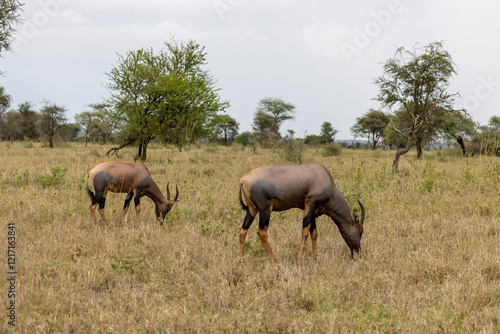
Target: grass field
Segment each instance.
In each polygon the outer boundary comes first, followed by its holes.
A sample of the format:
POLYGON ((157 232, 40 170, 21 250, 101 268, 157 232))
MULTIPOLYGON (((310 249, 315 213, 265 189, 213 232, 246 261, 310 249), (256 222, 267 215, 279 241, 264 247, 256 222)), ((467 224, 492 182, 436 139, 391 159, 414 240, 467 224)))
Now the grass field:
MULTIPOLYGON (((306 246, 305 261, 298 263, 296 258, 301 234, 301 210, 292 210, 271 215, 269 239, 279 265, 270 264, 256 233, 256 221, 251 227, 247 238, 245 258, 238 259, 238 228, 244 216, 237 201, 237 181, 244 173, 258 166, 285 161, 278 151, 258 149, 256 154, 240 147, 203 146, 180 152, 152 146, 146 164, 158 185, 165 191, 167 182, 179 185, 181 202, 175 205, 162 226, 156 223, 153 203, 145 196, 142 201, 142 222, 137 224, 133 208, 122 226, 119 222, 124 195, 110 193, 105 207, 113 226, 105 228, 98 214, 98 226, 91 225, 89 202, 85 189, 87 172, 96 164, 110 159, 103 155, 110 147, 73 144, 53 149, 25 143, 0 143, 0 216, 3 223, 1 240, 4 257, 1 265, 0 298, 3 311, 0 322, 0 332, 41 333, 190 333, 196 332, 327 333, 373 332, 396 333, 500 333, 500 158, 481 156, 466 158, 444 151, 426 152, 422 160, 416 160, 414 151, 402 157, 398 174, 390 172, 394 151, 345 150, 339 157, 323 157, 319 149, 308 148, 304 155, 304 162, 320 161, 331 171, 336 184, 353 209, 358 197, 364 202, 367 214, 362 241, 362 255, 353 260, 335 224, 323 216, 318 219, 318 259, 312 261, 310 240, 306 246), (7 238, 9 222, 16 225, 16 327, 8 326, 7 238)), ((126 149, 112 160, 133 161, 134 149, 126 149)))

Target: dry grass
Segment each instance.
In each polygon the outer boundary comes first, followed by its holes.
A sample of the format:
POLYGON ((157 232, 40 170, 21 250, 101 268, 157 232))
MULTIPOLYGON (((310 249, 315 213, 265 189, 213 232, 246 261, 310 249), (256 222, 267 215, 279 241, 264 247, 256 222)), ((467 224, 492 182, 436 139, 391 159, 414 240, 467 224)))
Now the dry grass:
MULTIPOLYGON (((109 147, 94 146, 87 148, 73 143, 70 147, 51 149, 19 144, 0 143, 1 168, 0 173, 0 216, 4 223, 2 243, 6 249, 7 222, 15 222, 17 231, 17 331, 22 333, 233 332, 306 333, 392 332, 431 333, 439 332, 492 333, 500 331, 500 159, 490 157, 476 157, 467 159, 444 152, 427 152, 420 162, 412 152, 401 159, 399 174, 389 172, 394 152, 346 151, 339 157, 325 158, 313 148, 306 151, 305 160, 322 162, 331 172, 338 187, 353 207, 358 196, 367 208, 362 257, 353 260, 335 225, 324 216, 319 219, 318 260, 311 260, 309 243, 303 264, 296 261, 301 227, 301 210, 272 214, 270 229, 270 242, 279 264, 275 266, 270 264, 252 225, 247 241, 245 258, 239 261, 237 231, 244 215, 237 203, 237 179, 250 169, 265 164, 283 162, 278 152, 259 150, 257 155, 241 148, 203 147, 180 153, 158 147, 150 149, 147 164, 156 182, 164 189, 168 181, 179 184, 181 202, 170 211, 165 226, 156 225, 153 203, 144 197, 142 211, 144 222, 138 225, 131 209, 123 226, 117 224, 123 203, 123 195, 111 194, 106 204, 108 216, 116 223, 109 228, 91 225, 85 186, 86 173, 93 165, 108 160, 103 154, 109 147)), ((0 288, 4 309, 7 304, 6 273, 0 281, 0 288)), ((125 150, 118 159, 132 162, 133 150, 125 150)), ((7 330, 6 316, 1 316, 0 332, 7 330)))

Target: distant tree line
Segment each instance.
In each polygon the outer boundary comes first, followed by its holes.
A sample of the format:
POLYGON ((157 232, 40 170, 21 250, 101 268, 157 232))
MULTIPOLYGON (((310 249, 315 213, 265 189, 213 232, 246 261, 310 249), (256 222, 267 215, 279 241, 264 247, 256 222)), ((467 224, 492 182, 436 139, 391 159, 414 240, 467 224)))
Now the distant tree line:
MULTIPOLYGON (((109 98, 101 102, 89 104, 83 111, 75 115, 75 123, 68 123, 66 108, 46 100, 39 110, 28 100, 12 108, 12 97, 0 85, 0 140, 10 141, 23 140, 44 141, 51 147, 62 141, 80 140, 85 143, 112 143, 117 145, 107 152, 111 155, 126 146, 133 145, 137 150, 136 158, 143 160, 147 158, 147 147, 153 140, 180 149, 197 141, 216 142, 225 145, 236 143, 246 146, 281 147, 298 161, 304 145, 323 146, 325 155, 338 154, 341 146, 334 142, 337 131, 329 121, 322 122, 320 133, 297 138, 291 129, 283 138, 280 130, 284 123, 295 118, 296 105, 276 97, 262 98, 257 104, 251 131, 239 132, 239 123, 224 112, 230 102, 221 100, 213 76, 205 69, 206 55, 204 48, 194 41, 180 41, 170 39, 162 50, 141 49, 118 56, 118 62, 107 75, 110 81, 106 84, 110 94, 109 98)), ((423 47, 415 46, 411 51, 401 48, 383 65, 383 74, 373 82, 380 88, 376 100, 381 101, 381 109, 372 109, 357 119, 350 131, 355 138, 367 138, 369 147, 375 149, 381 145, 396 150, 392 170, 397 170, 399 158, 415 146, 418 158, 422 156, 423 148, 437 141, 455 141, 464 154, 486 153, 500 155, 500 117, 493 116, 487 125, 479 127, 465 111, 453 109, 456 93, 448 93, 449 80, 456 72, 456 66, 440 41, 423 47)))
POLYGON ((50 147, 54 146, 55 141, 65 141, 74 140, 78 135, 80 128, 78 124, 67 123, 66 114, 66 109, 62 106, 57 105, 48 101, 45 102, 43 107, 36 111, 32 103, 26 102, 19 104, 17 108, 9 109, 11 99, 9 95, 5 94, 3 87, 0 87, 0 139, 6 141, 26 140, 39 141, 45 139, 50 147))

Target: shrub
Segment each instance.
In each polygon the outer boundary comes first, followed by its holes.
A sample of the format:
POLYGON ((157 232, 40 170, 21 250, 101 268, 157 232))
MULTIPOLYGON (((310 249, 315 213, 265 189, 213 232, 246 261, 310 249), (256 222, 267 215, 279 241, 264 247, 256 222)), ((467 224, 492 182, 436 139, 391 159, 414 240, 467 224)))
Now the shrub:
POLYGON ((340 145, 335 143, 333 144, 329 144, 323 145, 323 150, 322 155, 325 157, 338 156, 342 153, 342 149, 340 145))
POLYGON ((51 186, 54 187, 58 187, 63 184, 64 184, 65 179, 65 175, 69 168, 65 167, 56 166, 51 168, 50 167, 51 173, 52 174, 41 175, 39 176, 38 181, 42 188, 46 188, 51 186))
POLYGON ((246 146, 250 144, 253 136, 251 132, 247 131, 246 131, 235 137, 234 141, 239 144, 246 146))
POLYGON ((297 139, 293 138, 293 135, 289 135, 286 139, 282 148, 282 155, 286 161, 294 163, 301 164, 302 162, 302 155, 304 151, 305 147, 304 139, 297 139))

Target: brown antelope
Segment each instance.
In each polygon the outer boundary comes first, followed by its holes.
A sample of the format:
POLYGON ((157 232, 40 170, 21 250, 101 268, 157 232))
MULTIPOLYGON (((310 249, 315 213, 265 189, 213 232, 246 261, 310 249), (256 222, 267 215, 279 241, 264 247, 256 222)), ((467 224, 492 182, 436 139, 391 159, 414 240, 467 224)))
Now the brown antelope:
POLYGON ((298 253, 298 258, 300 262, 304 250, 307 237, 311 234, 313 257, 316 257, 316 242, 318 233, 316 227, 316 218, 324 214, 330 217, 336 224, 341 234, 351 251, 352 256, 361 249, 360 242, 363 231, 363 225, 365 218, 365 210, 363 204, 358 200, 361 210, 361 218, 355 213, 351 214, 346 201, 334 184, 331 174, 323 165, 316 163, 300 165, 279 164, 260 167, 250 171, 239 180, 239 199, 241 206, 246 212, 245 218, 239 229, 240 256, 244 256, 244 246, 247 232, 255 217, 259 212, 259 224, 257 233, 270 260, 276 262, 275 258, 268 242, 267 231, 272 211, 284 211, 293 208, 304 209, 302 237, 298 253))
POLYGON ((145 195, 152 199, 156 207, 156 214, 158 221, 162 224, 165 216, 171 209, 174 204, 178 201, 179 194, 177 186, 175 198, 170 200, 169 184, 167 184, 167 198, 165 198, 156 184, 151 177, 147 167, 141 163, 107 162, 96 165, 91 169, 88 175, 88 180, 93 184, 94 188, 95 194, 91 191, 87 184, 87 190, 92 202, 90 208, 93 222, 95 225, 95 210, 97 205, 99 205, 99 212, 105 224, 109 225, 104 210, 107 193, 109 191, 116 193, 126 193, 125 201, 121 220, 122 222, 133 197, 134 201, 137 220, 140 221, 140 197, 145 195))

